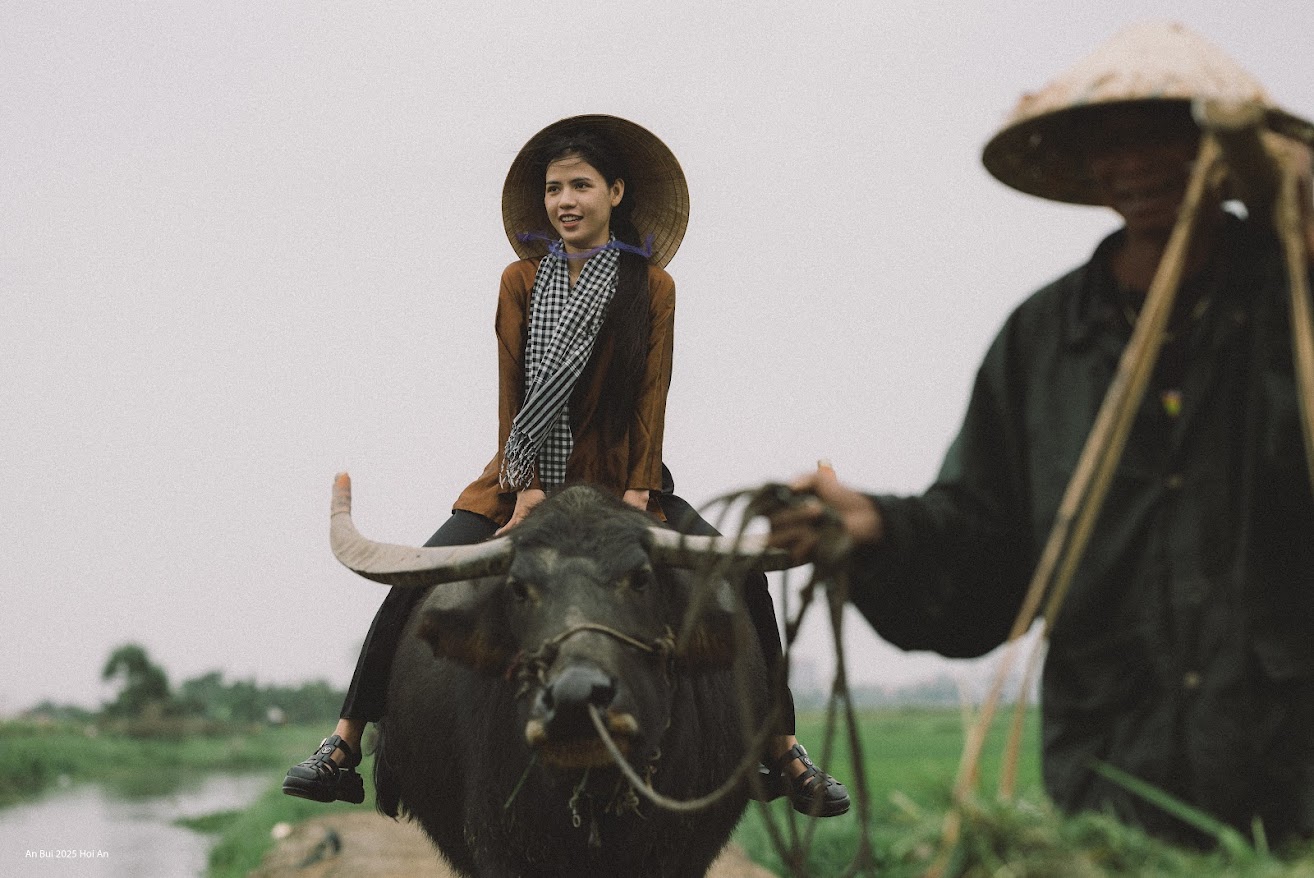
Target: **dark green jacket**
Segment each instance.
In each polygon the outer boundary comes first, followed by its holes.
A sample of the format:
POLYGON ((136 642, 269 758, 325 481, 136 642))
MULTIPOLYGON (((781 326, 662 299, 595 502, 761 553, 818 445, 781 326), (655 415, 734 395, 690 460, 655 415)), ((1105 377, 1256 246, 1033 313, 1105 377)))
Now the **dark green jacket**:
MULTIPOLYGON (((1165 347, 1087 550, 1054 627, 1042 681, 1044 778, 1051 797, 1066 810, 1109 807, 1157 832, 1174 834, 1172 822, 1091 774, 1090 761, 1103 759, 1245 828, 1258 813, 1272 832, 1314 829, 1314 517, 1294 391, 1285 273, 1275 240, 1231 218, 1216 259, 1180 296, 1208 301, 1165 347), (1181 415, 1166 413, 1162 393, 1181 389, 1181 415)), ((887 540, 855 557, 854 602, 882 637, 906 649, 931 649, 948 656, 979 656, 1005 640, 1130 332, 1130 323, 1107 262, 1116 234, 1101 244, 1091 261, 1031 296, 1007 320, 979 370, 961 431, 949 449, 935 484, 921 497, 875 497, 886 518, 887 540)))

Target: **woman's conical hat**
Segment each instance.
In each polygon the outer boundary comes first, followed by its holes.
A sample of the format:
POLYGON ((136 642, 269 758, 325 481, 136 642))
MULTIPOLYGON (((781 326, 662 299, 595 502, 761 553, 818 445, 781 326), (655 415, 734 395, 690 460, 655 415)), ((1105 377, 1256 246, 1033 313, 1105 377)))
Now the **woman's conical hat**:
POLYGON ((651 264, 662 267, 669 263, 679 246, 686 230, 690 208, 688 188, 682 169, 671 150, 651 132, 636 123, 610 115, 581 115, 560 120, 539 131, 524 146, 514 160, 504 183, 502 207, 505 232, 515 252, 522 258, 537 258, 548 252, 545 236, 550 236, 552 230, 544 205, 544 183, 538 154, 549 138, 579 130, 596 131, 606 138, 620 153, 628 174, 626 198, 632 192, 637 202, 631 218, 641 237, 652 240, 651 264))
POLYGON ((985 145, 982 159, 988 171, 1002 182, 1023 192, 1062 202, 1101 204, 1088 173, 1082 146, 1107 107, 1133 103, 1165 101, 1186 105, 1197 99, 1258 103, 1265 108, 1268 127, 1304 140, 1314 132, 1314 126, 1276 107, 1258 81, 1216 46, 1177 23, 1155 22, 1131 25, 1039 91, 1023 95, 1000 132, 985 145))

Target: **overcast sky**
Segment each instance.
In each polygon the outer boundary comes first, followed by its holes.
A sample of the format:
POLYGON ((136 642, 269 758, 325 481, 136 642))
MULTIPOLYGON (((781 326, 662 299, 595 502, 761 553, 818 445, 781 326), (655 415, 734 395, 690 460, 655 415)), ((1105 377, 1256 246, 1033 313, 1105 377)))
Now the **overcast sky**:
MULTIPOLYGON (((19 2, 0 5, 0 387, 0 535, 5 603, 0 715, 48 698, 94 705, 111 694, 97 677, 113 646, 141 642, 176 683, 213 669, 268 684, 323 678, 345 687, 362 637, 385 590, 342 569, 328 551, 328 496, 335 472, 353 474, 357 526, 374 539, 419 545, 447 517, 451 502, 496 451, 494 308, 499 273, 514 257, 502 230, 499 193, 511 158, 536 130, 566 115, 609 112, 648 126, 674 150, 687 175, 693 206, 685 243, 669 267, 678 287, 676 350, 664 455, 690 502, 797 474, 828 456, 844 480, 875 491, 924 489, 957 427, 978 359, 1005 316, 1028 292, 1084 259, 1115 219, 1104 210, 1056 205, 1007 190, 981 168, 980 150, 1024 91, 1037 89, 1128 24, 1149 18, 1177 20, 1223 47, 1293 112, 1314 116, 1314 5, 1307 0, 1065 3, 1044 2, 636 3, 19 2)), ((899 653, 878 641, 855 613, 845 628, 854 681, 898 685, 947 670, 966 679, 982 667, 899 653)), ((831 647, 813 626, 800 649, 813 674, 829 672, 831 647)))

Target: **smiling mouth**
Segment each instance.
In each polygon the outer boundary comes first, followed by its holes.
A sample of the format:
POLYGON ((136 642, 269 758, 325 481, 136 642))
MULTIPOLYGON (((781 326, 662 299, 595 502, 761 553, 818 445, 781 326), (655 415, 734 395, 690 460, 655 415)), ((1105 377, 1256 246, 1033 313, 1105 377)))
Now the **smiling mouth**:
POLYGON ((1166 201, 1180 197, 1183 191, 1181 181, 1174 177, 1168 177, 1132 186, 1120 187, 1116 193, 1117 201, 1130 209, 1156 208, 1166 201))
POLYGON ((572 225, 582 221, 582 216, 572 214, 570 215, 565 215, 559 216, 558 221, 564 225, 572 225))

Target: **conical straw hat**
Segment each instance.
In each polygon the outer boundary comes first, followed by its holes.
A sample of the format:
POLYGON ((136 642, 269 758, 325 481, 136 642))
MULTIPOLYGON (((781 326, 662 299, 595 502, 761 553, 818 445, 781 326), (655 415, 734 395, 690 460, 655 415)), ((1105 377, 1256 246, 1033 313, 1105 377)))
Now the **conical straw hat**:
POLYGON ((982 159, 988 171, 1002 182, 1023 192, 1062 202, 1097 204, 1101 202, 1088 175, 1082 145, 1094 126, 1099 126, 1103 108, 1131 103, 1163 101, 1187 105, 1196 98, 1255 103, 1265 106, 1268 126, 1294 138, 1308 139, 1314 126, 1276 107, 1259 82, 1219 48, 1177 23, 1151 22, 1130 26, 1039 91, 1023 95, 1000 132, 985 145, 982 159))
POLYGON ((524 146, 514 160, 504 183, 502 207, 505 232, 514 250, 523 258, 536 258, 547 253, 547 242, 542 239, 553 235, 544 204, 544 186, 539 153, 549 139, 561 134, 583 129, 599 132, 619 151, 626 170, 626 197, 636 198, 632 221, 643 239, 652 238, 651 264, 662 267, 669 263, 679 246, 686 230, 690 208, 688 188, 682 169, 671 150, 651 132, 634 122, 608 115, 582 115, 559 120, 538 132, 524 146))

